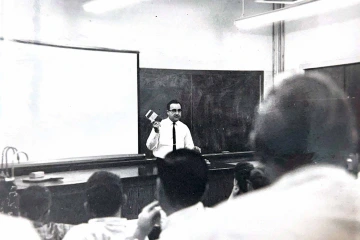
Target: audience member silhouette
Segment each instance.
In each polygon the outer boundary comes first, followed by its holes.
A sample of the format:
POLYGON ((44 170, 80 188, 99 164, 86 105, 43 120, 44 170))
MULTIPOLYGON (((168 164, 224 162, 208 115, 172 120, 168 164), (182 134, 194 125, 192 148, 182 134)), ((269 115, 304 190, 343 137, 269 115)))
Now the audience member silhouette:
POLYGON ((114 239, 125 239, 134 233, 136 226, 136 221, 133 221, 121 218, 121 208, 125 202, 125 197, 123 193, 122 185, 120 177, 115 174, 105 171, 97 171, 88 180, 86 186, 86 198, 85 207, 91 218, 87 223, 81 224, 73 227, 65 236, 64 240, 81 239, 90 239, 94 240, 99 239, 105 239, 109 240, 114 239))
POLYGON ((160 235, 160 239, 166 237, 172 236, 174 228, 195 216, 206 211, 206 209, 201 201, 207 187, 208 179, 208 168, 204 159, 201 154, 193 150, 185 149, 180 149, 167 154, 165 159, 157 159, 158 174, 157 183, 157 198, 160 203, 155 202, 145 207, 139 217, 138 229, 136 238, 140 240, 147 236, 160 216, 159 205, 168 217, 162 222, 161 227, 162 231, 160 235))
POLYGON ((263 170, 259 168, 255 168, 254 165, 248 162, 240 162, 235 166, 234 171, 234 184, 233 189, 230 195, 229 199, 232 199, 237 196, 269 185, 269 182, 265 175, 263 170))
POLYGON ((61 240, 72 226, 72 225, 60 223, 49 222, 48 218, 50 213, 50 209, 52 200, 51 193, 46 187, 38 186, 30 186, 22 191, 20 196, 20 200, 19 207, 21 216, 22 216, 32 221, 35 228, 43 240, 61 240))

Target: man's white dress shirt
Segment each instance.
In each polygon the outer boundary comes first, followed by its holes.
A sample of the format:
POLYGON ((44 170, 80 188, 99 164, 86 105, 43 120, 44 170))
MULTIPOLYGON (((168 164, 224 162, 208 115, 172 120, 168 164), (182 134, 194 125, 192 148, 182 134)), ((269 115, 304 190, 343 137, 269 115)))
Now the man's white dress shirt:
POLYGON ((209 211, 207 207, 206 209, 203 204, 199 202, 196 204, 178 211, 165 218, 161 225, 162 230, 159 238, 160 240, 164 238, 167 239, 171 239, 174 234, 173 229, 177 230, 177 226, 185 223, 192 219, 200 214, 204 213, 205 211, 209 211))
MULTIPOLYGON (((147 140, 146 145, 148 149, 153 151, 153 156, 160 158, 164 158, 169 152, 173 151, 173 137, 172 133, 173 127, 173 122, 168 118, 161 121, 159 129, 159 133, 156 133, 153 128, 147 140)), ((180 121, 175 122, 176 138, 176 149, 180 149, 185 148, 190 149, 194 149, 194 145, 192 137, 189 128, 185 124, 180 121)))

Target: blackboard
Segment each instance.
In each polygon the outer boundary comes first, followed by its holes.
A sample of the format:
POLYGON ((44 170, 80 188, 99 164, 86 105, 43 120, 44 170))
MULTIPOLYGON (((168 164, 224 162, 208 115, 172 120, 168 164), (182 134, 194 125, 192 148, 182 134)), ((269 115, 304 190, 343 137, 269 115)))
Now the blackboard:
MULTIPOLYGON (((359 137, 360 135, 360 87, 359 83, 360 69, 360 63, 355 63, 353 64, 349 64, 316 68, 310 69, 306 69, 306 72, 313 73, 321 73, 332 78, 339 87, 344 91, 348 101, 352 107, 354 113, 357 121, 357 127, 359 137)), ((360 152, 360 142, 358 142, 358 147, 357 151, 360 152)))
POLYGON ((341 66, 335 66, 318 68, 308 69, 305 71, 308 73, 318 73, 323 74, 329 77, 337 84, 339 88, 345 91, 345 67, 344 65, 339 65, 341 66))
POLYGON ((149 109, 154 111, 159 114, 162 118, 166 118, 166 104, 173 99, 177 99, 182 103, 183 113, 181 120, 190 128, 195 145, 201 148, 203 153, 215 153, 224 151, 228 151, 232 152, 249 150, 248 145, 248 136, 250 131, 255 109, 259 102, 263 86, 263 71, 222 71, 188 70, 150 69, 140 69, 139 92, 139 123, 140 127, 139 134, 139 147, 140 153, 146 153, 150 158, 151 152, 146 149, 146 141, 151 129, 150 123, 144 116, 149 109))

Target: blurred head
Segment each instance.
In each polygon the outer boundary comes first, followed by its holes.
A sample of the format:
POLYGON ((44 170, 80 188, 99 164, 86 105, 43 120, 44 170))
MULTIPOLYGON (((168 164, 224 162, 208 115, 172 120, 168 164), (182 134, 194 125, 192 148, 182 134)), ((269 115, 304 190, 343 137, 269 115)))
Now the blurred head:
POLYGON ((234 185, 238 186, 239 190, 238 194, 241 194, 267 186, 269 184, 268 180, 263 171, 259 168, 255 168, 251 163, 245 162, 240 162, 235 166, 234 171, 234 185))
POLYGON ((46 221, 48 216, 50 212, 51 202, 51 194, 48 188, 40 186, 30 186, 22 191, 21 196, 20 194, 19 208, 21 216, 29 219, 33 221, 46 221))
POLYGON ((327 163, 345 166, 345 158, 356 149, 357 135, 354 116, 344 94, 331 80, 326 78, 321 75, 298 74, 289 77, 285 79, 269 93, 259 107, 257 113, 250 138, 253 146, 262 159, 270 169, 274 178, 283 173, 304 165, 315 162, 320 163, 327 163))
POLYGON ((180 149, 167 154, 164 160, 157 160, 158 174, 158 199, 161 206, 164 207, 164 204, 169 204, 173 206, 180 206, 183 208, 196 204, 200 201, 206 189, 208 180, 208 168, 201 154, 192 150, 184 149, 180 149))
POLYGON ((262 169, 258 168, 253 168, 255 169, 251 170, 249 180, 251 183, 252 189, 254 190, 259 189, 265 187, 270 184, 269 180, 262 169))
POLYGON ((182 108, 180 102, 176 100, 171 100, 167 105, 167 114, 169 118, 172 122, 176 122, 176 121, 180 120, 182 112, 182 108))
POLYGON ((105 171, 96 172, 88 179, 86 187, 86 196, 87 200, 86 204, 87 209, 93 217, 108 217, 113 216, 119 212, 124 202, 123 192, 122 185, 120 177, 115 174, 105 171))
POLYGON ((234 169, 234 185, 237 185, 239 188, 241 193, 244 193, 249 191, 248 186, 250 175, 251 170, 255 169, 254 168, 254 167, 251 163, 245 162, 241 162, 237 164, 234 169))

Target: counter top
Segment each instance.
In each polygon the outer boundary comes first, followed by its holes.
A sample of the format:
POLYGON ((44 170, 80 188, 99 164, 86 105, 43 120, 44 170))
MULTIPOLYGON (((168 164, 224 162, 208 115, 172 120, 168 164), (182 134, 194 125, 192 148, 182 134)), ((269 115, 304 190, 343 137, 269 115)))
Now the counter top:
MULTIPOLYGON (((38 183, 27 183, 23 182, 23 179, 28 178, 28 175, 17 176, 15 180, 18 189, 23 189, 29 186, 33 185, 37 185, 49 187, 63 186, 70 185, 81 184, 85 183, 92 174, 97 171, 103 170, 111 172, 116 174, 126 181, 132 178, 147 177, 153 177, 157 175, 157 170, 155 164, 151 163, 146 165, 138 165, 117 167, 107 168, 103 168, 80 170, 63 172, 47 173, 46 176, 49 177, 62 177, 62 180, 42 182, 38 183)), ((217 162, 212 162, 209 166, 209 170, 212 171, 228 170, 232 169, 235 165, 225 163, 217 162)))

